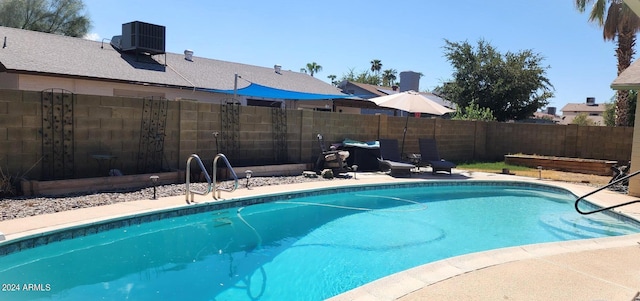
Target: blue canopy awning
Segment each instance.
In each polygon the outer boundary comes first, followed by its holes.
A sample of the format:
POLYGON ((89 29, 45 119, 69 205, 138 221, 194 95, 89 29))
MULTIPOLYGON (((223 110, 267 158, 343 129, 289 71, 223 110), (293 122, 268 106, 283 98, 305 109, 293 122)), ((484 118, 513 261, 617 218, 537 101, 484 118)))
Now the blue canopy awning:
MULTIPOLYGON (((297 100, 312 100, 335 99, 355 98, 353 95, 341 94, 322 94, 302 92, 279 89, 261 85, 256 83, 252 83, 248 86, 237 90, 237 95, 242 96, 267 98, 274 99, 297 100)), ((205 89, 209 92, 228 94, 234 94, 234 90, 205 89)))

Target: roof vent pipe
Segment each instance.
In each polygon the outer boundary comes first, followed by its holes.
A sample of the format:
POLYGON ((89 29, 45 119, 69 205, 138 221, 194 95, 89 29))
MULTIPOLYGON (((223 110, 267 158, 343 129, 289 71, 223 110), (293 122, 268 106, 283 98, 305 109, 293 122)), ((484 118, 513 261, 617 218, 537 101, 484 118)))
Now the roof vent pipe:
POLYGON ((274 69, 276 73, 281 74, 281 65, 277 64, 275 66, 274 64, 274 69))
POLYGON ((7 46, 7 38, 5 35, 4 39, 3 46, 2 48, 6 48, 7 46))
POLYGON ((185 60, 192 61, 193 61, 193 51, 189 49, 185 49, 187 50, 184 50, 185 60))

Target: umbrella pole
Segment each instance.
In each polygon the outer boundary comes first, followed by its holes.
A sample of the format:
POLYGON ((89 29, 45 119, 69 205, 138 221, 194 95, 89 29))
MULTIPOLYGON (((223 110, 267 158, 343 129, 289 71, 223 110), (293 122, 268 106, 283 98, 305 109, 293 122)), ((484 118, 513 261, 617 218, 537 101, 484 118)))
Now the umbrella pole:
POLYGON ((403 132, 403 136, 401 150, 401 154, 400 152, 401 159, 404 152, 404 146, 405 140, 407 129, 409 117, 410 113, 408 112, 407 111, 407 116, 404 129, 403 132))

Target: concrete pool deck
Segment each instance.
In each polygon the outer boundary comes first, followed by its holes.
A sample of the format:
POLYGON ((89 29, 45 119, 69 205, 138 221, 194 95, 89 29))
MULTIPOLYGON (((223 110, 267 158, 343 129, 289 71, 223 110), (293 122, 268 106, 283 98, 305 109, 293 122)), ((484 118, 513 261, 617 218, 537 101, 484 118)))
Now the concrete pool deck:
MULTIPOLYGON (((635 300, 640 288, 640 234, 623 236, 513 247, 481 252, 445 259, 388 276, 332 298, 330 300, 544 300, 635 300)), ((10 220, 0 222, 0 230, 8 240, 18 239, 47 231, 164 209, 185 207, 185 196, 178 196, 152 200, 142 200, 10 220)), ((222 197, 230 200, 242 197, 280 192, 351 185, 433 180, 504 180, 530 182, 552 185, 568 189, 577 195, 584 195, 595 188, 584 185, 506 175, 474 172, 470 173, 458 170, 452 176, 442 175, 434 176, 427 172, 400 179, 377 173, 357 173, 357 179, 328 181, 272 186, 255 187, 251 189, 241 188, 232 193, 222 192, 222 197)), ((636 198, 609 191, 603 191, 589 197, 589 201, 604 206, 630 201, 636 198)), ((628 217, 640 220, 640 203, 615 209, 628 217)), ((209 197, 196 196, 197 203, 214 201, 209 197)))

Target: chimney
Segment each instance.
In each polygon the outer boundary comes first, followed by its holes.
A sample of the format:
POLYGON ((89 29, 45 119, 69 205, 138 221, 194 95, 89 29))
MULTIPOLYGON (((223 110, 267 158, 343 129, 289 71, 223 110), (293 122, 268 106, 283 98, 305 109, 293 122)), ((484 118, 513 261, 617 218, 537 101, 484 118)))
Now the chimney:
POLYGON ((281 65, 278 64, 274 65, 274 67, 275 73, 280 74, 281 74, 281 65))
POLYGON ((187 50, 184 50, 185 60, 189 61, 193 61, 193 51, 189 49, 185 49, 187 50))
POLYGON ((556 113, 556 107, 548 107, 547 110, 547 114, 552 115, 554 115, 555 117, 556 113))
POLYGON ((400 92, 404 92, 407 91, 412 90, 416 92, 419 92, 419 87, 420 73, 411 71, 402 71, 404 72, 400 72, 400 92))

